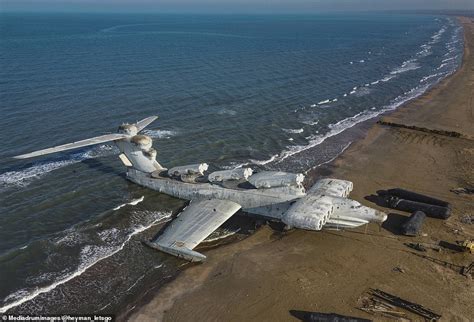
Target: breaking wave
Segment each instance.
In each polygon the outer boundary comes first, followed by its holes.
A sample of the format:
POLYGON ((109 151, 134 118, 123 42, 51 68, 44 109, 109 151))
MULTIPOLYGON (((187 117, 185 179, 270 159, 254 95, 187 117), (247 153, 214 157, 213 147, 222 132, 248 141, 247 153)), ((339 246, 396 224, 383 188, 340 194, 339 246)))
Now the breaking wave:
POLYGON ((144 196, 141 197, 136 199, 134 199, 127 203, 122 204, 112 209, 116 211, 128 205, 130 205, 134 206, 143 201, 144 200, 144 196))
POLYGON ((287 129, 283 128, 282 130, 285 132, 293 134, 297 134, 305 132, 304 131, 304 129, 303 128, 295 129, 287 129))
POLYGON ((404 93, 393 100, 391 104, 385 106, 379 110, 373 110, 371 109, 363 111, 353 116, 344 119, 328 126, 329 131, 327 133, 320 135, 313 135, 308 137, 309 143, 305 145, 291 146, 279 154, 273 155, 270 159, 261 161, 251 160, 250 161, 255 164, 264 165, 273 162, 279 163, 292 156, 319 145, 329 138, 341 133, 346 130, 360 123, 378 116, 379 115, 395 109, 405 103, 417 97, 425 92, 432 84, 431 83, 416 87, 411 90, 404 93))
POLYGON ((85 152, 71 154, 68 159, 53 161, 42 161, 33 163, 32 165, 22 170, 10 171, 0 174, 0 186, 17 186, 21 187, 26 186, 34 179, 37 179, 50 172, 85 160, 109 155, 113 154, 116 149, 112 146, 106 145, 100 145, 102 146, 95 147, 85 152))
MULTIPOLYGON (((49 285, 32 289, 21 289, 7 296, 3 301, 4 306, 0 307, 0 313, 3 313, 10 309, 32 300, 41 294, 49 292, 53 290, 57 287, 81 275, 90 268, 101 261, 112 256, 122 250, 132 237, 146 230, 155 225, 167 220, 173 214, 169 213, 156 212, 149 218, 149 222, 145 224, 136 225, 128 229, 123 239, 117 243, 119 236, 120 230, 116 228, 109 229, 98 233, 98 236, 104 241, 104 245, 85 245, 80 252, 80 263, 75 271, 62 275, 49 285)), ((51 273, 45 273, 35 279, 43 280, 49 276, 55 274, 51 273)))
POLYGON ((396 68, 390 72, 391 75, 395 75, 413 70, 419 69, 421 66, 417 63, 416 59, 409 59, 411 60, 404 61, 401 66, 400 66, 396 68))

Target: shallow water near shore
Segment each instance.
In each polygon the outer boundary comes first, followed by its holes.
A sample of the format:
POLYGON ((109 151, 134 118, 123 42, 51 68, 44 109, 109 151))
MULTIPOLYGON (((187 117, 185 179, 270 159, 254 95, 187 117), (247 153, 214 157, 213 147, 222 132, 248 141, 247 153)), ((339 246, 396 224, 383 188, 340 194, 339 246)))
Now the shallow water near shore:
MULTIPOLYGON (((0 130, 4 143, 0 149, 0 235, 0 310, 28 313, 52 313, 119 312, 152 287, 156 287, 173 278, 183 266, 182 261, 144 247, 140 240, 153 237, 182 205, 181 201, 143 189, 126 181, 114 147, 104 145, 29 161, 11 161, 10 156, 113 131, 117 125, 156 114, 161 117, 144 132, 153 137, 159 160, 166 166, 207 161, 216 169, 247 165, 258 168, 302 171, 336 157, 354 139, 346 135, 328 145, 327 141, 359 123, 391 110, 424 92, 456 69, 462 58, 462 31, 455 19, 435 16, 402 15, 238 16, 231 17, 154 15, 34 15, 2 14, 0 49, 0 106, 2 113, 0 130)), ((230 225, 211 237, 227 236, 238 229, 230 225)))

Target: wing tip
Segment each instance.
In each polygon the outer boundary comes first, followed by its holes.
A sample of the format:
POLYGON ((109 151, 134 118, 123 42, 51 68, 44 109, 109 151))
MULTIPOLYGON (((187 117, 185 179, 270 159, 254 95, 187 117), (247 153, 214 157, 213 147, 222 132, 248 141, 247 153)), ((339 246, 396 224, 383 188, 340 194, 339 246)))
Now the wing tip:
POLYGON ((150 241, 143 241, 144 244, 149 247, 160 251, 174 256, 180 258, 184 259, 191 262, 203 262, 206 260, 206 256, 198 252, 192 250, 186 247, 175 247, 163 245, 158 242, 150 241))

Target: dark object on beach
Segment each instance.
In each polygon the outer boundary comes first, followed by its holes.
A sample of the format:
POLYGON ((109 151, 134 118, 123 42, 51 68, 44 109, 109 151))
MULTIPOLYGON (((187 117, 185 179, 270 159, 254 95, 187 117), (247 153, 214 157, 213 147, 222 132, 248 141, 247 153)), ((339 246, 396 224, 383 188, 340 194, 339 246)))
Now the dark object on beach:
POLYGON ((465 251, 465 247, 445 241, 440 240, 438 244, 442 247, 446 249, 448 249, 457 252, 463 252, 465 251))
POLYGON ((462 222, 460 223, 467 224, 473 224, 474 222, 474 216, 470 215, 466 215, 462 217, 461 217, 460 221, 462 222))
POLYGON ((383 191, 378 191, 378 194, 384 196, 392 196, 407 200, 412 201, 443 207, 451 207, 449 203, 445 201, 425 195, 414 192, 399 188, 393 188, 395 189, 390 189, 383 191))
POLYGON ((402 299, 398 297, 382 291, 378 289, 371 289, 371 295, 379 298, 395 306, 405 309, 409 311, 425 318, 431 321, 436 321, 440 319, 441 315, 437 314, 421 305, 402 299))
POLYGON ((390 122, 379 120, 377 123, 382 125, 394 127, 403 128, 417 131, 434 134, 446 136, 451 137, 458 138, 462 136, 461 133, 453 131, 448 131, 431 129, 422 127, 406 125, 405 124, 390 122))
POLYGON ((322 313, 305 311, 293 310, 289 310, 290 314, 296 318, 302 321, 307 322, 371 322, 371 320, 354 317, 346 316, 341 315, 333 313, 322 313))
POLYGON ((458 265, 445 261, 435 258, 425 255, 411 252, 411 254, 428 260, 434 263, 439 265, 450 269, 458 273, 462 274, 465 267, 463 266, 458 265))
POLYGON ((360 305, 358 309, 371 314, 379 314, 390 319, 402 320, 402 321, 406 320, 406 313, 396 310, 397 308, 395 306, 388 303, 373 296, 369 297, 365 297, 359 298, 360 305))
POLYGON ((444 219, 448 219, 451 213, 451 209, 447 207, 438 206, 409 200, 401 199, 394 197, 390 197, 388 201, 389 205, 393 208, 398 210, 410 212, 423 211, 427 216, 435 218, 444 219))
POLYGON ((472 263, 468 266, 464 266, 461 270, 461 274, 467 277, 473 273, 474 273, 474 262, 470 262, 472 263))
POLYGON ((410 236, 415 236, 419 235, 423 224, 423 222, 426 216, 424 212, 420 211, 415 211, 401 226, 401 232, 403 235, 410 236))
POLYGON ((449 190, 454 193, 459 195, 460 194, 474 194, 474 188, 457 188, 449 190))
POLYGON ((428 250, 421 244, 419 243, 406 243, 403 245, 406 245, 408 247, 418 251, 425 252, 428 250))

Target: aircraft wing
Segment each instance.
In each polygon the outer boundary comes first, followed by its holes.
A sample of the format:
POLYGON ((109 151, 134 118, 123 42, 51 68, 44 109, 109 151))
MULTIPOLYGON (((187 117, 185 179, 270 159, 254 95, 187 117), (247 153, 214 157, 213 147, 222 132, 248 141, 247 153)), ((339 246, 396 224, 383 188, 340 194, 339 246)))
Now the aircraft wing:
POLYGON ((99 144, 103 143, 122 139, 127 137, 127 135, 118 133, 108 134, 92 138, 74 142, 45 149, 25 154, 14 156, 15 159, 23 159, 35 157, 53 153, 74 149, 87 146, 99 144))
POLYGON ((325 178, 326 179, 321 179, 316 182, 307 192, 307 194, 320 194, 346 198, 353 189, 353 183, 349 181, 337 179, 325 178))
POLYGON ((204 261, 206 257, 199 253, 192 250, 194 248, 242 207, 238 204, 229 200, 211 199, 193 200, 165 230, 162 234, 152 241, 147 243, 148 246, 178 257, 191 261, 204 261))

